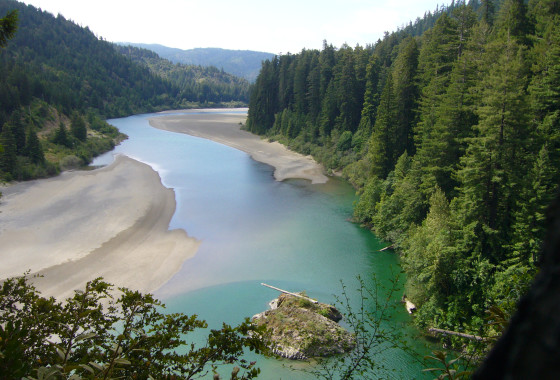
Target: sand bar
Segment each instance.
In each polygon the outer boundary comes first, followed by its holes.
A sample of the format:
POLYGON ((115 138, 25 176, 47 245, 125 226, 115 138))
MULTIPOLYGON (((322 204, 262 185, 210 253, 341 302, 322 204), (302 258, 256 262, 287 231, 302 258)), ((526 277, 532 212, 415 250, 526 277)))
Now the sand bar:
POLYGON ((218 110, 195 110, 173 111, 181 114, 163 113, 160 117, 151 118, 149 121, 152 126, 159 129, 186 134, 207 139, 238 149, 247 153, 255 160, 275 167, 274 178, 279 181, 291 178, 309 179, 312 183, 326 183, 328 179, 324 174, 324 168, 311 158, 289 150, 283 145, 277 142, 269 142, 240 128, 240 123, 246 123, 247 113, 221 113, 233 110, 216 109, 218 110))
POLYGON ((21 183, 0 189, 4 195, 0 200, 0 254, 0 279, 21 275, 26 271, 44 274, 44 278, 36 280, 37 287, 45 294, 61 298, 72 294, 73 290, 83 287, 86 281, 101 276, 108 282, 146 292, 154 292, 180 269, 184 261, 195 254, 200 242, 187 236, 184 230, 167 230, 176 206, 174 192, 162 185, 158 173, 147 165, 124 156, 119 156, 112 165, 97 170, 68 172, 54 178, 21 183))

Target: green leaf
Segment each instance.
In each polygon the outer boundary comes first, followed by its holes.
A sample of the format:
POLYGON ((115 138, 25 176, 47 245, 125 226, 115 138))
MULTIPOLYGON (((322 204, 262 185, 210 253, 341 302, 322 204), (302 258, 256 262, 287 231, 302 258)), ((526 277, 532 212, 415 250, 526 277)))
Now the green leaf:
POLYGON ((91 367, 85 364, 80 364, 79 367, 91 373, 92 374, 96 373, 95 372, 91 367))
POLYGON ((132 363, 130 361, 124 358, 117 358, 114 362, 116 363, 114 364, 129 365, 132 363))
POLYGON ((84 333, 75 338, 75 342, 77 342, 88 339, 92 338, 98 335, 92 332, 90 333, 84 333))
POLYGON ((66 356, 65 350, 64 352, 60 347, 57 346, 56 349, 59 356, 62 360, 64 360, 66 356))
POLYGON ((105 368, 101 365, 94 362, 89 362, 90 365, 99 371, 103 371, 104 369, 105 368))

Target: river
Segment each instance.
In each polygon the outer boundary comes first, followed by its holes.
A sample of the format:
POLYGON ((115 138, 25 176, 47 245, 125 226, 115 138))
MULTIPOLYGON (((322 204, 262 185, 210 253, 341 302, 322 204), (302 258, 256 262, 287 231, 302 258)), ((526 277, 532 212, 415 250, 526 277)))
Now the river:
MULTIPOLYGON (((378 252, 384 245, 369 231, 349 222, 355 197, 354 190, 342 180, 332 178, 326 184, 314 185, 304 180, 274 181, 272 167, 253 161, 246 153, 208 140, 152 128, 147 120, 159 114, 145 114, 108 121, 130 137, 112 151, 95 159, 92 165, 105 165, 112 162, 114 154, 123 154, 148 164, 158 171, 165 186, 175 189, 177 208, 169 228, 180 228, 203 242, 195 257, 185 262, 181 270, 154 294, 166 303, 168 311, 196 314, 212 327, 219 328, 222 322, 233 324, 266 309, 269 301, 277 296, 277 292, 259 285, 264 282, 292 291, 304 290, 312 297, 327 303, 334 303, 334 295, 341 295, 341 281, 347 286, 352 302, 357 302, 358 275, 363 276, 368 286, 373 286, 372 273, 386 287, 399 272, 398 259, 390 252, 378 252)), ((398 371, 384 376, 397 379, 423 378, 422 367, 403 351, 393 349, 383 353, 377 360, 398 371)), ((301 365, 295 362, 257 357, 262 373, 260 379, 309 379, 314 378, 304 372, 292 371, 285 366, 301 365)), ((400 292, 391 303, 397 306, 391 317, 391 328, 399 329, 407 334, 414 334, 408 314, 399 303, 400 292)))

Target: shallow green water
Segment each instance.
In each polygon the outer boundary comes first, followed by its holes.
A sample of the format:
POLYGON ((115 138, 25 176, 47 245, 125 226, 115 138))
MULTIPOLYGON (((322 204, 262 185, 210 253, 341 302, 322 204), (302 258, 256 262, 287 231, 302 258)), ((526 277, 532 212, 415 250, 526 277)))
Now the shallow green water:
MULTIPOLYGON (((267 308, 267 304, 278 293, 259 284, 263 282, 293 291, 305 291, 322 302, 333 303, 335 294, 341 295, 341 280, 347 285, 353 302, 358 302, 354 290, 358 284, 356 276, 361 275, 371 286, 373 273, 384 286, 399 273, 397 258, 391 253, 377 251, 384 246, 371 233, 348 221, 355 198, 353 189, 345 182, 333 178, 325 185, 313 185, 303 180, 274 181, 272 167, 254 161, 243 152, 207 140, 150 128, 147 114, 109 121, 130 137, 111 153, 97 158, 94 165, 111 163, 113 154, 121 153, 149 164, 160 173, 164 185, 176 190, 177 208, 169 228, 182 228, 202 243, 195 257, 187 261, 176 275, 155 294, 166 303, 169 311, 196 314, 217 329, 223 322, 234 324, 267 308)), ((391 350, 379 358, 389 367, 398 369, 391 378, 420 378, 422 367, 401 351, 391 350)), ((293 362, 259 358, 257 360, 263 372, 259 379, 300 379, 313 378, 303 373, 290 371, 284 365, 301 365, 293 362)), ((409 317, 402 306, 397 305, 396 313, 392 315, 392 327, 410 334, 415 331, 409 327, 409 317)), ((398 304, 400 293, 393 303, 398 304)))

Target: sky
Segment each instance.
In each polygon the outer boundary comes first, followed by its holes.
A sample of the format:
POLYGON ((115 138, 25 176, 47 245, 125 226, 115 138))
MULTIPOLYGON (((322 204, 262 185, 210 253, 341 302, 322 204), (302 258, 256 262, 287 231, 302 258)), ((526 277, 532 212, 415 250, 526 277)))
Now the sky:
POLYGON ((321 49, 324 40, 338 48, 345 43, 351 46, 371 44, 382 38, 385 31, 394 31, 398 27, 423 16, 426 11, 433 11, 438 4, 449 4, 450 1, 431 0, 238 0, 26 0, 22 1, 56 15, 61 15, 90 30, 98 36, 113 42, 155 43, 184 50, 200 47, 214 47, 237 50, 251 50, 275 53, 297 53, 304 49, 321 49))

